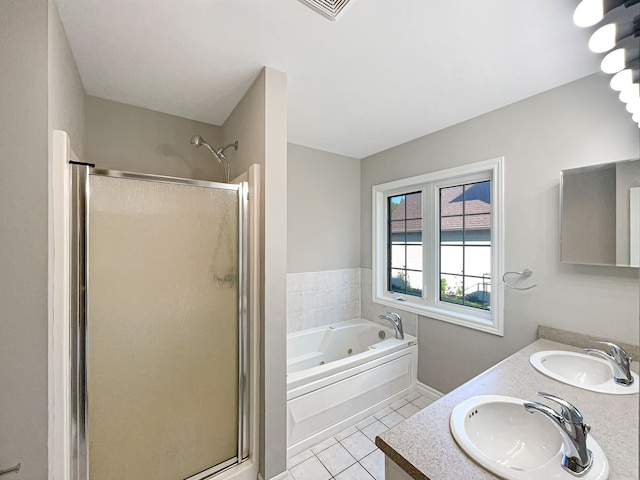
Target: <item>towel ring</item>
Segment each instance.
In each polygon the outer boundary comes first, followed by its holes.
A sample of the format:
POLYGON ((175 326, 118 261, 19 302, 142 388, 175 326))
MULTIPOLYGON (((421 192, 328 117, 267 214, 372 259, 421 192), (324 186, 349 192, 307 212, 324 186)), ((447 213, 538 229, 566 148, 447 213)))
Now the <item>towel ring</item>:
POLYGON ((504 273, 502 279, 504 284, 511 289, 518 290, 522 291, 531 289, 537 286, 537 284, 532 285, 527 287, 518 287, 514 286, 507 282, 505 277, 508 275, 518 275, 522 276, 526 278, 530 277, 533 273, 533 271, 527 268, 522 271, 509 271, 504 273))

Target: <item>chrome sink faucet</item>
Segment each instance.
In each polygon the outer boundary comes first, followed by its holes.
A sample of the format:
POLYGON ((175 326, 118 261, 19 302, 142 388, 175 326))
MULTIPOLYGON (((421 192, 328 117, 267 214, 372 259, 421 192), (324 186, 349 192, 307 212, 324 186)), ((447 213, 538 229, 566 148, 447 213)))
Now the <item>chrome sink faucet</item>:
POLYGON ((390 321, 393 325, 395 329, 395 338, 402 340, 404 339, 404 335, 402 321, 400 315, 394 312, 387 312, 387 315, 379 315, 379 319, 386 319, 390 321))
POLYGON ((630 386, 635 381, 630 371, 630 366, 632 359, 627 355, 626 351, 617 345, 609 342, 599 341, 597 343, 609 346, 610 350, 610 355, 604 351, 599 349, 585 348, 584 350, 587 354, 602 357, 610 363, 614 372, 614 381, 619 384, 625 386, 630 386))
POLYGON ((584 476, 591 467, 593 460, 592 452, 586 447, 587 436, 590 430, 590 426, 586 424, 580 411, 567 401, 553 395, 542 392, 536 392, 540 396, 560 404, 560 413, 545 405, 537 402, 524 402, 524 408, 531 413, 539 412, 549 419, 559 431, 563 440, 563 450, 562 467, 574 476, 584 476))

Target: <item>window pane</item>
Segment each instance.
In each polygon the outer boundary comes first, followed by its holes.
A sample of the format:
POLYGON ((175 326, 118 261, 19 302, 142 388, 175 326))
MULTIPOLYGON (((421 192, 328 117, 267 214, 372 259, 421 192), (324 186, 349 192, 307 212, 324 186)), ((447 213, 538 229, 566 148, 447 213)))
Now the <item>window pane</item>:
POLYGON ((402 269, 406 268, 406 247, 403 245, 397 245, 393 244, 391 248, 391 267, 393 268, 402 269))
POLYGON ((399 196, 389 197, 388 202, 389 200, 390 220, 396 220, 405 219, 405 195, 397 195, 399 196))
POLYGON ((444 217, 440 219, 440 238, 442 243, 458 243, 463 241, 463 216, 453 216, 451 217, 444 217))
POLYGON ((490 181, 481 182, 473 184, 465 185, 465 190, 464 199, 465 203, 464 208, 465 214, 490 213, 491 211, 491 200, 490 181))
POLYGON ((464 246, 464 274, 480 277, 485 276, 489 277, 491 273, 491 248, 488 246, 464 246))
POLYGON ((404 270, 393 269, 391 272, 391 279, 389 289, 391 291, 405 293, 406 285, 405 277, 406 275, 404 270))
POLYGON ((462 281, 462 277, 458 275, 441 275, 440 280, 440 300, 442 301, 459 304, 463 303, 462 281))
POLYGON ((476 308, 489 309, 490 299, 491 255, 491 200, 490 181, 440 188, 441 217, 440 222, 440 260, 441 300, 476 308))
POLYGON ((400 221, 391 221, 391 240, 393 244, 402 243, 402 244, 406 243, 406 238, 405 221, 404 220, 400 221))
POLYGON ((490 297, 491 287, 489 278, 484 278, 470 277, 466 276, 464 280, 465 288, 465 298, 464 296, 465 305, 471 307, 486 310, 490 310, 490 297))
POLYGON ((413 270, 422 271, 423 264, 422 251, 422 244, 411 244, 406 247, 407 259, 407 263, 406 268, 413 270))
POLYGON ((422 272, 410 271, 406 271, 407 284, 407 288, 406 293, 410 295, 422 296, 422 272))
POLYGON ((463 246, 442 246, 440 250, 440 270, 442 273, 455 274, 463 274, 463 246))
POLYGON ((465 239, 466 242, 491 242, 491 215, 487 214, 480 214, 478 215, 467 215, 464 217, 465 239))
POLYGON ((463 186, 452 186, 454 187, 440 188, 440 217, 455 215, 461 215, 463 212, 463 186))
POLYGON ((405 195, 406 215, 407 219, 422 219, 422 192, 416 192, 409 194, 405 195))

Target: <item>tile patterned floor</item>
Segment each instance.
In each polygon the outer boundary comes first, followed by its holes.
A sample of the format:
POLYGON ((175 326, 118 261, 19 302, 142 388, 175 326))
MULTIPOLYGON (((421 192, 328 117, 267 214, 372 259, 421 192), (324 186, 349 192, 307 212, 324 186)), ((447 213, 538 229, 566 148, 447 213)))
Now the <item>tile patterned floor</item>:
POLYGON ((287 480, 384 480, 384 454, 376 446, 374 442, 376 436, 399 423, 431 403, 430 399, 414 392, 355 425, 289 459, 287 480))

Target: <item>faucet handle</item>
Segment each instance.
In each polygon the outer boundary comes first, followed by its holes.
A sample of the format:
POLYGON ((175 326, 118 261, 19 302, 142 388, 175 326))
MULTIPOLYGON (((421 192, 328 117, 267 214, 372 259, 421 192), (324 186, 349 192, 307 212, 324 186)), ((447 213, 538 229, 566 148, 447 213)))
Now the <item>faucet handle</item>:
POLYGON ((615 361, 621 364, 625 363, 630 364, 632 360, 630 356, 628 356, 625 350, 621 347, 613 343, 604 341, 595 341, 599 344, 606 345, 610 348, 610 352, 615 361))
POLYGON ((584 424, 584 427, 585 434, 589 432, 590 426, 585 424, 584 423, 584 418, 580 411, 574 406, 572 404, 561 398, 551 394, 543 392, 537 392, 537 395, 557 403, 561 406, 560 414, 565 421, 572 424, 580 425, 584 424))

